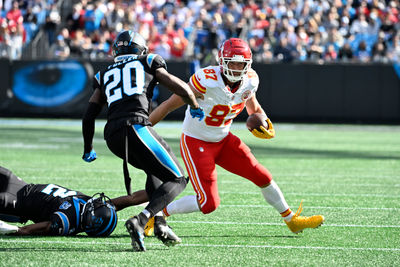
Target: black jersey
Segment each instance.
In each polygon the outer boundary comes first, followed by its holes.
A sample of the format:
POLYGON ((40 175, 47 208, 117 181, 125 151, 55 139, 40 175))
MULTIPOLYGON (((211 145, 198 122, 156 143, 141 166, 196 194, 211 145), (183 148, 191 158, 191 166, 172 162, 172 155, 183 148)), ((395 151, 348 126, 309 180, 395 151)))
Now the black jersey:
POLYGON ((135 117, 139 116, 148 119, 150 104, 153 94, 153 90, 157 82, 155 75, 156 68, 166 68, 166 64, 162 57, 156 54, 148 54, 146 55, 127 55, 121 60, 109 66, 104 70, 99 72, 95 75, 93 85, 94 89, 99 88, 103 96, 107 100, 108 108, 107 117, 109 121, 114 119, 135 117))
POLYGON ((73 235, 82 232, 80 225, 80 210, 90 197, 78 191, 74 191, 54 184, 28 184, 21 189, 18 193, 17 209, 19 214, 23 220, 31 220, 36 223, 46 221, 51 221, 51 234, 56 235, 73 235))

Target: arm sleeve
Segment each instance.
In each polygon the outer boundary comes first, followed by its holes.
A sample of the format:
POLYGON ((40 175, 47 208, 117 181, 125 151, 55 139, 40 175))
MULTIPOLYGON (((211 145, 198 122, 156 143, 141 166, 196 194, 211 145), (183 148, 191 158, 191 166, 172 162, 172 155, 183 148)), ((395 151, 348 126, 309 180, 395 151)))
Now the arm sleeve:
POLYGON ((87 109, 83 117, 82 122, 82 131, 84 142, 84 152, 86 153, 91 151, 92 147, 92 143, 95 130, 95 120, 96 118, 99 114, 101 112, 102 106, 96 103, 90 102, 89 103, 87 109))

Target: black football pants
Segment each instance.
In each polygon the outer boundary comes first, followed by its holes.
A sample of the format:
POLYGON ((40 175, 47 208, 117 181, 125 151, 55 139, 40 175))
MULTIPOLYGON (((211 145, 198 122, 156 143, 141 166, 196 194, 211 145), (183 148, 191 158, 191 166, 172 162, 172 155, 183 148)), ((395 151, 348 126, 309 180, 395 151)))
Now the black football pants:
POLYGON ((19 218, 13 216, 17 216, 16 208, 17 200, 17 194, 27 183, 15 175, 9 170, 5 168, 0 166, 0 220, 9 221, 19 221, 19 218))
POLYGON ((125 134, 128 138, 128 162, 133 166, 144 171, 147 175, 146 186, 146 191, 149 197, 149 203, 146 208, 153 216, 169 204, 178 195, 185 189, 187 183, 184 177, 184 172, 172 150, 164 140, 154 130, 151 126, 145 126, 137 124, 133 124, 117 131, 111 136, 106 139, 107 145, 113 153, 122 159, 125 159, 125 134))

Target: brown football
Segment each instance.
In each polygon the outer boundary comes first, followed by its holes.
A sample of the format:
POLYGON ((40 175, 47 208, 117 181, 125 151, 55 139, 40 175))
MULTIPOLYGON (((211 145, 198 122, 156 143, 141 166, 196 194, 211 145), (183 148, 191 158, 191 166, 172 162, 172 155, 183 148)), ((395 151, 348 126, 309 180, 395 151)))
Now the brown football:
POLYGON ((267 129, 268 128, 268 124, 266 121, 267 117, 264 115, 260 113, 254 113, 248 117, 246 123, 246 125, 249 131, 253 131, 251 130, 256 129, 260 130, 259 126, 263 126, 267 129))

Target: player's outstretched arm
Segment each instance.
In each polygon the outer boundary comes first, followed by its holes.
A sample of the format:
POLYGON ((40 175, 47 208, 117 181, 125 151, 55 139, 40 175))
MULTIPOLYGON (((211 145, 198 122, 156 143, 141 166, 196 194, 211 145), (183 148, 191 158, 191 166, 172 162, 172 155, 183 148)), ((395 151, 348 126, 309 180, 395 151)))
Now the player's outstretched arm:
POLYGON ((183 100, 180 96, 173 94, 168 99, 163 102, 153 110, 149 116, 149 120, 152 124, 153 126, 157 124, 158 122, 162 120, 171 112, 177 109, 185 104, 183 100))
POLYGON ((197 109, 199 108, 199 104, 198 104, 194 94, 188 85, 183 81, 179 78, 167 72, 166 69, 162 68, 158 68, 156 71, 156 77, 159 82, 166 87, 175 94, 181 97, 185 103, 186 103, 191 106, 192 109, 197 109))
POLYGON ((33 235, 44 235, 42 236, 50 235, 50 230, 51 222, 49 221, 43 221, 45 222, 41 222, 28 225, 22 227, 18 227, 18 231, 10 235, 26 236, 33 235))
POLYGON ((130 195, 123 196, 111 199, 111 201, 114 205, 116 209, 116 211, 119 211, 127 207, 138 205, 142 204, 148 201, 149 201, 148 196, 145 190, 141 190, 135 192, 130 195))

